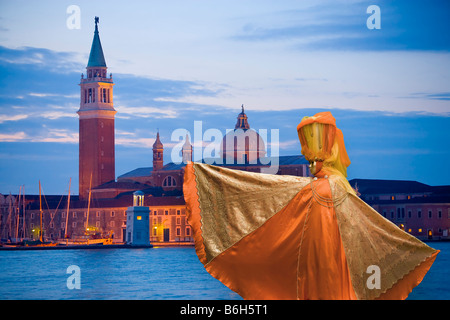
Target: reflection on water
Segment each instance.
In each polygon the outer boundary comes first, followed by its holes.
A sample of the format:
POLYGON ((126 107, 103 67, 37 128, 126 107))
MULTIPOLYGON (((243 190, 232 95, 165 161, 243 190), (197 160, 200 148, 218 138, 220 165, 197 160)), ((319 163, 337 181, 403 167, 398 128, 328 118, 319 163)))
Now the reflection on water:
MULTIPOLYGON (((216 300, 225 299, 234 300, 242 298, 207 273, 198 259, 193 247, 166 247, 147 249, 69 250, 9 251, 0 251, 0 299, 183 299, 196 300, 209 299, 216 300), (70 275, 65 272, 70 265, 77 265, 81 272, 81 289, 67 289, 67 280, 70 275)), ((432 268, 423 281, 410 295, 408 299, 450 299, 450 243, 430 243, 432 247, 442 250, 432 268)))

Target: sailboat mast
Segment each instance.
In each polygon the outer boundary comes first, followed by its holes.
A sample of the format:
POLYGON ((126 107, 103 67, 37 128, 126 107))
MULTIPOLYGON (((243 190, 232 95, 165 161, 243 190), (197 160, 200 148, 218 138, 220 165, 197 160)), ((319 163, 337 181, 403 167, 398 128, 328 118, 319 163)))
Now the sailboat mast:
POLYGON ((40 242, 43 242, 42 227, 43 223, 42 225, 42 209, 41 192, 41 184, 39 179, 39 195, 40 211, 40 242))
POLYGON ((10 216, 12 216, 12 196, 10 191, 9 200, 8 217, 7 221, 9 222, 9 229, 8 238, 11 238, 12 236, 12 223, 11 219, 14 219, 10 216))
POLYGON ((23 238, 26 238, 26 226, 25 221, 26 223, 25 216, 26 216, 25 213, 25 184, 23 187, 23 196, 22 194, 23 199, 22 203, 23 207, 23 217, 22 226, 23 234, 23 238))
POLYGON ((68 232, 67 234, 68 222, 69 214, 70 198, 70 189, 71 183, 71 179, 70 177, 69 184, 68 198, 67 209, 66 220, 65 229, 65 233, 64 238, 67 238, 68 232))
POLYGON ((90 206, 91 194, 92 177, 92 173, 91 172, 90 183, 89 191, 88 202, 87 218, 86 223, 86 232, 88 231, 89 215, 90 206))
POLYGON ((21 196, 22 186, 20 186, 18 199, 17 206, 17 214, 16 225, 15 238, 17 242, 18 236, 19 227, 20 217, 20 206, 21 196))

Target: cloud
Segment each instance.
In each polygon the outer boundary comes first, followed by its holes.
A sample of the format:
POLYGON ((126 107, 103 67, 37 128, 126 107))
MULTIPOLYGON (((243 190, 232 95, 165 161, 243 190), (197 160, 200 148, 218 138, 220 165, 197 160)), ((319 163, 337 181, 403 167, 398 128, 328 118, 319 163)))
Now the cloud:
POLYGON ((134 117, 151 118, 159 119, 170 118, 177 118, 177 112, 173 110, 167 109, 162 109, 154 107, 147 106, 141 107, 129 107, 121 105, 116 107, 116 110, 122 115, 130 115, 134 117))
POLYGON ((23 114, 11 115, 6 115, 0 114, 0 123, 2 123, 6 121, 17 121, 22 120, 28 118, 28 115, 23 114))
POLYGON ((45 132, 43 136, 38 137, 30 139, 31 142, 45 142, 68 143, 74 143, 78 144, 79 140, 79 136, 78 132, 71 132, 70 130, 66 129, 57 129, 49 128, 45 132))
POLYGON ((78 132, 74 132, 70 130, 66 129, 47 128, 45 125, 43 130, 38 134, 34 133, 30 134, 23 131, 12 133, 0 133, 0 142, 43 142, 50 143, 48 142, 59 143, 78 143, 78 132))
POLYGON ((82 57, 80 54, 72 52, 57 52, 49 49, 29 47, 11 48, 0 46, 0 64, 9 64, 27 66, 31 65, 34 67, 46 72, 59 72, 68 73, 83 70, 82 57))
POLYGON ((152 148, 153 145, 155 141, 155 138, 132 138, 117 137, 115 140, 116 145, 126 146, 127 147, 148 148, 152 148))
POLYGON ((294 139, 296 140, 290 140, 275 142, 268 142, 267 145, 271 147, 269 148, 274 148, 276 145, 279 149, 284 150, 292 150, 293 147, 299 147, 300 144, 298 139, 294 139))
POLYGON ((437 100, 448 101, 450 100, 450 92, 436 92, 434 93, 413 93, 406 97, 406 98, 421 99, 437 100))
POLYGON ((65 117, 70 117, 75 118, 79 116, 74 112, 53 111, 48 111, 43 113, 35 114, 35 116, 53 120, 65 117))
POLYGON ((281 43, 297 50, 382 50, 413 50, 450 51, 450 35, 443 30, 450 30, 450 24, 447 14, 450 9, 449 1, 430 1, 425 5, 420 1, 416 0, 406 1, 380 1, 374 3, 367 1, 342 2, 338 1, 323 1, 317 4, 294 9, 275 12, 271 15, 271 19, 264 19, 264 17, 248 17, 249 22, 243 23, 240 30, 230 38, 235 41, 281 43), (377 4, 381 10, 381 30, 368 30, 366 22, 370 15, 366 12, 368 5, 377 4))
POLYGON ((23 141, 27 139, 27 136, 25 132, 21 131, 22 132, 18 132, 11 134, 4 134, 0 133, 0 142, 14 142, 23 141))

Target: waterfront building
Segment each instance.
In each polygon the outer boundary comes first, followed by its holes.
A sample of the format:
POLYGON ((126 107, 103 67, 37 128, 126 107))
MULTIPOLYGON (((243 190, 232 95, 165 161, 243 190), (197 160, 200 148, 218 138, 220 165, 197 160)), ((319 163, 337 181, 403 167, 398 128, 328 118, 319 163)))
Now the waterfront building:
POLYGON ((431 186, 415 181, 389 180, 363 179, 354 179, 349 181, 353 188, 357 190, 362 200, 366 202, 382 215, 389 220, 405 231, 422 240, 431 240, 450 239, 450 186, 431 186))

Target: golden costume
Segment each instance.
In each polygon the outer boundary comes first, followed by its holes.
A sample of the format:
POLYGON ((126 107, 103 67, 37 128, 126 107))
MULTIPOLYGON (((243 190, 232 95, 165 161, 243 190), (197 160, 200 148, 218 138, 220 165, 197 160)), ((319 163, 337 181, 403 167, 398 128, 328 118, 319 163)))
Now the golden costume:
POLYGON ((346 152, 342 132, 336 127, 334 118, 328 111, 303 119, 297 128, 303 155, 311 163, 310 168, 315 177, 283 176, 246 172, 198 163, 189 163, 185 168, 184 188, 188 220, 193 230, 196 253, 208 272, 245 299, 405 299, 415 286, 419 284, 431 266, 439 252, 404 231, 383 217, 359 198, 346 179, 346 170, 350 162, 346 152))

